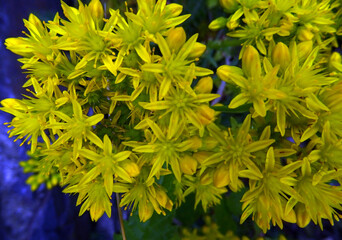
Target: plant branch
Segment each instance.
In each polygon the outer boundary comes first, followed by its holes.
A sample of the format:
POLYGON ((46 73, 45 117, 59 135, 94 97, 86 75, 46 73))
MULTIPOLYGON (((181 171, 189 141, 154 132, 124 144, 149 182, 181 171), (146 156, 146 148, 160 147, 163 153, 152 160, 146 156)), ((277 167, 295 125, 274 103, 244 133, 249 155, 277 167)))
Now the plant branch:
POLYGON ((120 205, 120 197, 118 193, 116 193, 116 201, 118 213, 120 225, 122 237, 123 240, 126 240, 126 236, 124 226, 122 213, 120 205))

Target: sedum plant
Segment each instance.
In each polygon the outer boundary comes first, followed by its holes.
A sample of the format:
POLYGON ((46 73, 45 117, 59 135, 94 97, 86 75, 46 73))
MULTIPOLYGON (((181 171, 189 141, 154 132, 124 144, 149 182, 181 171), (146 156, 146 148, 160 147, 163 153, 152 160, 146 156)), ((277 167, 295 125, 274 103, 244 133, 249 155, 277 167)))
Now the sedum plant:
MULTIPOLYGON (((194 207, 200 204, 205 211, 215 204, 219 204, 224 193, 243 191, 241 224, 250 216, 265 233, 275 224, 282 228, 284 220, 304 228, 311 221, 323 228, 322 219, 328 219, 332 225, 340 216, 342 198, 341 183, 342 167, 341 158, 342 115, 341 108, 341 56, 337 51, 341 22, 340 1, 299 0, 285 1, 261 0, 219 0, 228 16, 215 19, 208 27, 213 30, 227 27, 229 37, 241 40, 240 66, 221 65, 217 70, 217 76, 226 83, 233 95, 228 106, 212 106, 208 103, 221 95, 211 93, 213 89, 212 71, 195 65, 207 47, 197 40, 198 34, 188 37, 181 25, 190 15, 181 15, 182 6, 174 3, 167 4, 165 0, 138 0, 137 11, 127 8, 123 14, 110 8, 106 17, 100 0, 91 0, 88 6, 79 1, 79 8, 70 7, 62 1, 65 19, 56 14, 53 21, 43 22, 32 14, 24 22, 28 32, 25 37, 7 39, 5 43, 8 49, 21 56, 19 60, 29 79, 22 85, 29 93, 22 99, 4 99, 0 109, 14 116, 9 125, 9 134, 31 145, 30 160, 21 164, 26 172, 35 173, 27 180, 34 191, 43 182, 49 187, 62 185, 65 193, 78 194, 77 205, 81 205, 80 215, 89 210, 92 219, 96 221, 105 213, 110 217, 112 194, 121 194, 120 206, 137 211, 141 221, 147 221, 155 212, 163 215, 184 203, 188 195, 195 195, 194 207), (230 113, 244 113, 243 122, 233 117, 228 128, 219 116, 221 110, 230 113)), ((201 235, 215 236, 220 239, 236 237, 230 231, 224 236, 207 218, 201 235)), ((197 236, 197 231, 183 230, 184 239, 197 236)))
POLYGON ((181 203, 186 195, 193 191, 199 191, 198 200, 205 207, 219 201, 220 194, 227 191, 223 188, 200 184, 199 166, 193 154, 208 149, 213 141, 205 127, 215 119, 215 111, 209 107, 209 102, 219 95, 210 93, 212 88, 211 70, 196 66, 196 62, 206 49, 204 44, 197 42, 197 34, 187 39, 184 29, 177 26, 186 20, 190 15, 181 15, 182 6, 178 4, 166 4, 166 0, 138 1, 138 9, 136 13, 129 9, 123 15, 117 10, 110 9, 108 18, 104 18, 104 10, 100 0, 92 0, 87 6, 80 1, 77 9, 62 2, 65 19, 57 14, 51 22, 43 22, 32 14, 24 22, 28 32, 25 37, 7 39, 5 43, 8 49, 21 56, 20 60, 29 78, 23 85, 29 93, 22 99, 3 99, 1 110, 14 115, 10 124, 9 137, 15 136, 31 145, 31 161, 21 163, 25 171, 36 173, 27 180, 34 190, 45 181, 49 188, 59 183, 64 188, 64 193, 78 194, 77 205, 81 205, 80 215, 89 209, 92 220, 97 220, 105 213, 111 217, 111 198, 113 193, 122 193, 121 206, 137 209, 142 222, 148 220, 154 212, 161 214, 172 210, 173 206, 181 203), (168 192, 161 183, 165 175, 178 186, 175 192, 168 192), (206 188, 214 194, 208 194, 206 188))
POLYGON ((301 227, 305 227, 312 221, 323 229, 322 219, 327 219, 333 225, 340 217, 342 195, 341 186, 341 115, 340 107, 341 71, 341 56, 338 51, 341 22, 340 1, 318 0, 269 1, 255 0, 220 0, 221 4, 229 17, 219 17, 210 23, 209 28, 215 30, 228 27, 227 36, 240 39, 242 45, 240 52, 241 66, 222 65, 217 70, 218 77, 237 90, 229 103, 226 112, 236 109, 249 113, 242 124, 244 131, 237 134, 245 144, 240 141, 238 149, 232 140, 230 129, 225 136, 220 129, 208 128, 212 135, 221 140, 222 148, 214 155, 205 160, 204 164, 217 169, 224 165, 228 175, 226 183, 233 192, 244 186, 236 183, 242 178, 250 186, 241 199, 243 212, 241 222, 245 221, 250 216, 265 233, 273 224, 283 228, 283 221, 295 223, 301 227), (253 138, 259 141, 251 143, 253 138), (269 139, 274 141, 265 143, 269 139))

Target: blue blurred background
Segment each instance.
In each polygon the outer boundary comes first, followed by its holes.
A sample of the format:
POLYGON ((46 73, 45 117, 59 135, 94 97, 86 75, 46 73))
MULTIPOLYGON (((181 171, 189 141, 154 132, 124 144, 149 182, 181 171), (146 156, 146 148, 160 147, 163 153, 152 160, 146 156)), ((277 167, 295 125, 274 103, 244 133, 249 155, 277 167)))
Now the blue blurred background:
MULTIPOLYGON (((9 140, 6 128, 3 123, 11 120, 11 115, 5 113, 0 111, 0 228, 0 240, 37 240, 82 239, 86 240, 91 239, 113 239, 113 234, 119 230, 118 225, 115 220, 115 214, 111 220, 106 216, 102 217, 97 223, 92 223, 88 214, 78 217, 79 208, 75 206, 77 196, 69 196, 62 193, 60 188, 55 188, 49 192, 43 185, 36 192, 31 192, 30 187, 25 182, 29 174, 24 174, 19 162, 27 159, 26 152, 27 146, 20 147, 18 142, 13 143, 13 138, 9 140)), ((25 76, 20 68, 20 64, 17 60, 18 56, 7 50, 4 44, 5 38, 22 36, 25 29, 22 18, 27 19, 31 12, 41 19, 47 21, 53 19, 56 12, 62 13, 59 0, 18 0, 12 1, 0 0, 0 100, 11 97, 20 98, 23 91, 21 87, 25 80, 25 76)), ((64 2, 72 6, 76 1, 69 0, 64 2)))

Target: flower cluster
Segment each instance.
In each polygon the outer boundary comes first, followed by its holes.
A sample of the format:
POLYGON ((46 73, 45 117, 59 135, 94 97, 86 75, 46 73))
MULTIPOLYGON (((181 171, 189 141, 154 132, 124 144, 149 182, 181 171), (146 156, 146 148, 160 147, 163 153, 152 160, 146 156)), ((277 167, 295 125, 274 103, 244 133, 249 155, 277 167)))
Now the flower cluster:
POLYGON ((323 228, 322 219, 328 219, 332 225, 341 218, 340 214, 342 197, 341 180, 342 169, 340 164, 342 135, 341 86, 341 55, 333 49, 338 46, 340 10, 340 1, 306 1, 302 0, 284 1, 265 1, 221 0, 221 4, 229 14, 228 18, 221 17, 213 21, 209 27, 214 30, 227 26, 229 30, 228 36, 239 38, 243 44, 240 53, 241 67, 224 65, 217 68, 217 74, 220 79, 239 90, 227 106, 232 110, 239 107, 250 110, 235 138, 230 129, 225 135, 220 128, 208 128, 211 134, 220 140, 221 149, 214 155, 205 160, 205 164, 219 171, 226 171, 220 179, 234 191, 238 190, 247 178, 249 188, 242 198, 243 206, 242 223, 250 216, 265 233, 269 229, 271 224, 283 227, 283 221, 294 223, 303 228, 311 221, 323 228))
MULTIPOLYGON (((242 223, 250 216, 265 233, 273 224, 283 228, 283 221, 294 223, 303 228, 311 221, 323 228, 322 219, 328 219, 331 224, 340 219, 342 196, 342 63, 340 54, 335 51, 341 31, 342 12, 339 1, 329 0, 219 0, 229 16, 216 19, 208 26, 213 30, 226 27, 230 30, 227 36, 241 39, 242 47, 240 52, 241 66, 219 66, 216 75, 230 86, 234 95, 227 107, 220 108, 246 110, 242 124, 232 118, 229 128, 222 126, 215 107, 210 107, 209 102, 220 96, 211 93, 213 88, 212 71, 195 65, 207 46, 197 41, 198 35, 187 37, 183 28, 178 26, 190 16, 181 14, 183 6, 173 3, 167 5, 166 0, 138 0, 136 12, 127 8, 124 16, 117 10, 110 9, 107 17, 99 0, 91 0, 88 6, 80 2, 77 9, 62 2, 65 19, 56 14, 54 20, 44 23, 32 14, 24 22, 29 32, 23 37, 6 39, 7 49, 23 57, 19 60, 29 79, 22 85, 30 93, 23 99, 4 99, 0 109, 15 116, 9 124, 9 137, 16 136, 31 145, 31 161, 22 164, 26 170, 36 173, 28 181, 35 190, 43 181, 51 187, 59 183, 64 187, 64 193, 78 194, 77 206, 81 204, 80 215, 89 209, 92 220, 97 220, 105 213, 111 216, 111 197, 113 193, 121 194, 120 206, 138 210, 140 221, 147 221, 154 213, 163 214, 182 204, 190 193, 195 196, 195 208, 199 203, 204 210, 220 202, 223 193, 247 189, 242 198, 242 223)), ((213 234, 218 234, 216 226, 212 225, 213 234)), ((187 231, 188 236, 197 235, 187 231)), ((232 237, 228 234, 219 238, 232 237)))
POLYGON ((339 26, 341 15, 339 8, 341 5, 340 1, 322 0, 292 0, 288 1, 274 0, 220 0, 221 5, 228 14, 229 12, 229 17, 220 17, 211 22, 209 26, 210 30, 215 30, 226 27, 229 31, 226 36, 237 38, 243 41, 243 46, 240 52, 240 58, 248 45, 252 45, 256 46, 259 52, 265 56, 267 53, 267 48, 273 40, 277 42, 287 39, 286 44, 288 44, 290 39, 295 38, 302 43, 304 49, 309 47, 305 45, 318 46, 322 49, 328 49, 332 46, 337 47, 338 45, 335 34, 341 35, 341 31, 339 26))
POLYGON ((104 10, 100 0, 93 0, 87 5, 80 2, 77 9, 62 2, 65 19, 57 14, 51 22, 43 22, 32 14, 24 22, 28 32, 25 37, 7 39, 5 43, 8 49, 22 57, 20 61, 29 78, 23 86, 30 93, 23 99, 3 99, 1 110, 15 116, 9 124, 9 137, 16 136, 31 145, 32 158, 29 163, 22 163, 25 169, 37 173, 28 181, 35 190, 42 181, 52 186, 60 182, 65 193, 78 194, 77 205, 82 204, 80 215, 89 209, 92 220, 98 220, 105 212, 111 216, 111 197, 113 193, 122 193, 121 206, 127 206, 134 210, 138 208, 140 219, 146 222, 154 212, 165 214, 165 210, 171 210, 174 204, 170 198, 170 194, 181 203, 185 195, 193 191, 199 191, 198 201, 202 201, 204 207, 217 201, 224 189, 200 184, 199 180, 202 175, 197 171, 198 165, 194 154, 209 147, 201 142, 209 142, 209 134, 206 128, 215 118, 215 112, 209 106, 209 102, 219 96, 210 93, 212 88, 211 70, 196 66, 196 62, 206 49, 205 45, 197 41, 197 34, 187 39, 184 29, 177 26, 186 20, 190 15, 181 15, 182 6, 178 4, 166 4, 166 0, 138 0, 137 13, 127 9, 123 17, 118 10, 109 9, 109 18, 104 18, 104 10), (178 186, 175 192, 168 192, 162 185, 166 174, 178 186), (211 196, 207 188, 216 195, 211 196))

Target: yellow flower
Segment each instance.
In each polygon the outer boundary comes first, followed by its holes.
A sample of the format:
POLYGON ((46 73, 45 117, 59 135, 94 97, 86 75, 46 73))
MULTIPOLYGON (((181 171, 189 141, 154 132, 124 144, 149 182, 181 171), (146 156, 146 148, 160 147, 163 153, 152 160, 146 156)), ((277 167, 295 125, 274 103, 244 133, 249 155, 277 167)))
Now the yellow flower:
MULTIPOLYGON (((237 191, 241 186, 239 178, 239 172, 247 168, 257 170, 252 174, 260 177, 260 174, 255 163, 251 160, 253 157, 252 153, 265 149, 275 141, 272 139, 265 139, 256 141, 252 141, 250 134, 249 134, 251 122, 251 116, 248 115, 241 126, 236 133, 233 134, 229 128, 228 131, 223 131, 215 125, 213 124, 208 125, 209 133, 219 141, 219 150, 202 162, 202 166, 217 166, 217 169, 221 168, 228 170, 228 178, 222 182, 230 182, 230 187, 233 191, 237 191)), ((215 175, 215 181, 217 185, 222 186, 219 183, 221 179, 216 178, 220 176, 215 175)))
POLYGON ((312 168, 308 158, 304 158, 302 162, 301 171, 301 177, 297 180, 293 182, 294 188, 302 198, 301 200, 291 197, 287 206, 285 207, 288 213, 294 206, 297 215, 297 219, 299 219, 301 227, 305 227, 308 223, 310 218, 315 224, 318 224, 323 231, 322 219, 328 219, 333 226, 334 222, 334 219, 339 219, 340 215, 337 211, 342 209, 340 203, 342 199, 342 194, 340 186, 334 186, 328 183, 337 177, 341 176, 341 170, 332 170, 319 174, 319 172, 313 175, 314 169, 312 168), (317 180, 317 175, 322 175, 320 176, 317 180))
POLYGON ((176 88, 170 87, 169 90, 168 95, 165 96, 164 100, 147 103, 141 102, 140 105, 144 108, 149 110, 154 111, 160 112, 160 116, 169 116, 170 122, 173 125, 170 125, 170 131, 176 131, 176 126, 180 124, 187 124, 187 122, 183 120, 186 119, 203 133, 205 124, 209 122, 213 119, 213 110, 205 106, 208 102, 218 97, 217 94, 204 93, 196 94, 190 94, 180 88, 176 88))
POLYGON ((47 129, 47 124, 46 117, 43 115, 47 112, 45 110, 49 111, 51 106, 47 103, 48 107, 44 110, 44 106, 38 105, 39 102, 44 102, 44 100, 34 103, 33 106, 39 107, 43 107, 43 113, 38 112, 34 112, 35 107, 31 113, 32 106, 27 102, 15 99, 8 98, 1 101, 2 108, 0 108, 1 110, 9 113, 15 116, 10 123, 7 123, 9 127, 13 127, 9 132, 9 138, 15 135, 19 135, 15 140, 21 139, 25 138, 21 144, 22 146, 26 140, 30 139, 28 143, 31 144, 31 153, 33 153, 37 147, 38 143, 38 137, 41 135, 48 148, 50 144, 50 140, 44 130, 47 129))
POLYGON ((145 132, 146 137, 149 142, 145 143, 133 141, 128 142, 124 142, 124 144, 133 148, 133 151, 138 153, 153 154, 151 165, 152 165, 152 168, 147 179, 148 182, 155 176, 159 176, 163 165, 166 163, 166 167, 170 165, 173 173, 177 181, 181 182, 181 173, 179 160, 182 152, 189 150, 192 146, 192 139, 185 139, 181 136, 184 130, 183 124, 174 125, 171 121, 169 129, 175 128, 174 132, 168 131, 165 134, 165 129, 161 129, 156 123, 147 118, 146 118, 135 128, 146 125, 151 128, 153 132, 152 137, 150 132, 146 131, 145 132))
POLYGON ((220 188, 216 187, 212 184, 205 184, 202 179, 202 177, 196 176, 185 175, 185 179, 183 180, 184 184, 188 187, 185 191, 184 193, 184 197, 193 192, 195 192, 195 209, 200 202, 203 208, 205 212, 206 210, 207 212, 207 208, 219 203, 221 199, 221 195, 226 192, 227 192, 227 188, 220 188))
POLYGON ((173 204, 162 187, 155 183, 147 183, 143 175, 142 177, 138 178, 136 182, 131 184, 119 183, 114 183, 114 188, 113 188, 115 192, 124 193, 120 202, 120 206, 130 206, 133 212, 138 206, 139 217, 142 222, 146 221, 153 215, 154 211, 158 214, 166 215, 164 209, 171 211, 173 204))
POLYGON ((83 139, 87 139, 101 148, 103 144, 99 137, 92 131, 92 127, 98 123, 103 119, 104 115, 102 114, 97 114, 90 117, 87 117, 83 114, 81 105, 77 101, 73 101, 72 104, 74 114, 72 118, 60 111, 55 111, 54 114, 64 122, 54 123, 47 126, 50 128, 59 130, 63 130, 58 139, 51 145, 54 147, 58 146, 66 142, 71 139, 73 139, 74 158, 76 158, 78 153, 77 150, 81 149, 83 144, 83 139))
POLYGON ((104 180, 104 185, 108 196, 112 196, 113 188, 114 178, 119 177, 120 181, 132 182, 133 180, 128 172, 130 169, 127 170, 119 164, 127 159, 128 159, 131 153, 130 151, 113 152, 112 142, 106 134, 103 142, 103 153, 99 154, 95 152, 88 149, 79 149, 78 152, 79 154, 88 159, 93 161, 94 167, 86 174, 82 178, 78 184, 81 185, 87 183, 93 180, 100 174, 104 180))
POLYGON ((139 11, 136 15, 130 12, 126 12, 126 16, 132 21, 143 28, 143 31, 146 31, 146 34, 154 35, 158 33, 163 33, 169 28, 175 27, 183 22, 191 16, 189 14, 185 15, 179 16, 182 11, 182 6, 178 4, 166 4, 166 0, 138 0, 139 11))
POLYGON ((156 36, 157 43, 162 54, 162 58, 160 63, 147 63, 141 66, 142 71, 151 72, 157 74, 161 82, 159 93, 159 100, 165 97, 171 86, 171 85, 175 85, 191 93, 193 91, 190 87, 194 77, 199 76, 205 76, 213 73, 208 69, 197 67, 193 64, 194 59, 189 59, 189 55, 193 49, 195 45, 198 36, 197 34, 191 37, 182 47, 177 53, 171 51, 170 47, 167 42, 161 34, 157 33, 156 36))
POLYGON ((253 215, 253 219, 265 233, 270 227, 270 221, 273 225, 277 224, 280 228, 284 227, 282 221, 296 222, 295 215, 292 209, 288 209, 287 205, 292 203, 287 196, 287 195, 294 199, 302 199, 300 195, 290 186, 282 182, 286 182, 282 178, 286 179, 292 172, 301 166, 301 161, 296 161, 283 167, 281 167, 276 164, 273 147, 271 147, 267 152, 264 169, 262 173, 258 169, 248 170, 244 170, 240 172, 243 176, 251 179, 249 190, 244 195, 241 200, 243 203, 243 213, 239 222, 244 222, 249 215, 253 215))

